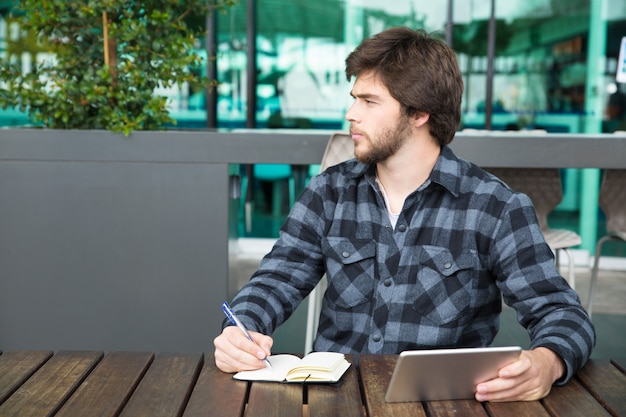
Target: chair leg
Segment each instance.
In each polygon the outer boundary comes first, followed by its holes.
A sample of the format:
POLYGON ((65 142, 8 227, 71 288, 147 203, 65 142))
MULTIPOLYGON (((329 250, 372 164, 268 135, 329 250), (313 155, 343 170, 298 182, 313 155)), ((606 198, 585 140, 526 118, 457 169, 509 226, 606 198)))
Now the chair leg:
POLYGON ((272 214, 275 218, 281 215, 283 199, 284 194, 283 193, 283 184, 281 180, 277 180, 273 182, 272 197, 272 214))
POLYGON ((252 206, 252 202, 247 202, 247 194, 249 182, 248 176, 246 174, 241 180, 241 189, 239 214, 240 218, 244 218, 244 227, 245 233, 250 233, 252 226, 252 213, 253 209, 252 206))
POLYGON ((554 250, 555 256, 555 264, 559 273, 561 269, 560 266, 560 252, 561 250, 565 251, 568 257, 568 275, 567 280, 571 288, 575 290, 575 285, 574 262, 573 255, 568 247, 554 250))
POLYGON ((319 297, 318 291, 320 291, 317 287, 309 294, 308 298, 307 321, 306 326, 305 339, 304 354, 306 355, 312 351, 313 342, 315 337, 315 333, 317 329, 316 304, 319 297))
MULTIPOLYGON (((282 213, 282 209, 284 200, 284 188, 285 184, 281 181, 274 181, 273 185, 272 198, 272 215, 275 217, 280 217, 282 213)), ((293 206, 295 202, 295 180, 291 177, 287 179, 288 197, 289 207, 288 211, 290 211, 293 206)))
POLYGON ((599 240, 596 247, 594 263, 592 270, 587 306, 587 312, 590 318, 592 317, 593 300, 595 293, 595 288, 598 275, 599 267, 599 263, 601 255, 601 251, 603 244, 607 241, 613 239, 609 236, 605 236, 599 240))
POLYGON ((555 263, 558 271, 559 270, 560 272, 560 249, 556 249, 555 251, 554 249, 555 259, 555 263))
POLYGON ((292 209, 295 202, 296 197, 296 193, 295 180, 293 176, 288 179, 289 195, 289 211, 292 209))
POLYGON ((245 227, 246 233, 250 233, 252 229, 252 220, 253 206, 253 202, 249 202, 247 200, 244 204, 245 216, 245 227))
POLYGON ((568 277, 567 279, 569 284, 571 288, 575 290, 575 279, 574 260, 573 255, 570 249, 568 248, 564 248, 563 251, 567 253, 568 259, 568 277))

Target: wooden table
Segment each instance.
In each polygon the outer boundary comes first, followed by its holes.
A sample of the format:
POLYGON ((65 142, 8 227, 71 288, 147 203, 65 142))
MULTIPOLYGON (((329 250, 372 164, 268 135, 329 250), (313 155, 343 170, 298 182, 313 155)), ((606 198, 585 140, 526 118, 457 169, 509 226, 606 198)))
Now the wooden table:
MULTIPOLYGON (((592 361, 566 386, 553 388, 551 394, 542 401, 507 403, 481 403, 471 400, 400 403, 388 404, 384 402, 384 396, 396 359, 396 355, 360 355, 357 366, 350 367, 341 386, 301 385, 236 381, 215 368, 213 354, 155 354, 148 352, 94 352, 64 351, 56 353, 43 351, 11 351, 0 355, 0 417, 18 416, 22 417, 41 416, 70 417, 191 416, 289 416, 338 416, 343 417, 362 416, 504 416, 508 417, 541 416, 626 416, 626 361, 592 361)), ((356 363, 354 356, 348 358, 352 363, 356 363)))

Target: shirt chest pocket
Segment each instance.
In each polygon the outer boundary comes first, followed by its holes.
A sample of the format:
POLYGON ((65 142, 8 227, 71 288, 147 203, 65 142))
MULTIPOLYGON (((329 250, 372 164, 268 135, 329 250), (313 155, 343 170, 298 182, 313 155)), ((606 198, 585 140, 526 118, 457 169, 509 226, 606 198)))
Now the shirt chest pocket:
POLYGON ((423 246, 418 254, 416 285, 417 289, 416 297, 413 303, 413 308, 421 318, 433 324, 444 325, 451 323, 456 326, 460 321, 469 320, 471 316, 469 312, 472 305, 476 304, 474 298, 478 295, 474 288, 477 281, 479 261, 475 250, 467 250, 455 255, 446 248, 431 246, 423 246))
POLYGON ((335 237, 326 237, 322 243, 322 248, 326 262, 326 272, 328 279, 328 288, 324 299, 342 308, 351 308, 369 302, 372 298, 374 288, 376 249, 375 241, 369 240, 358 240, 335 237))

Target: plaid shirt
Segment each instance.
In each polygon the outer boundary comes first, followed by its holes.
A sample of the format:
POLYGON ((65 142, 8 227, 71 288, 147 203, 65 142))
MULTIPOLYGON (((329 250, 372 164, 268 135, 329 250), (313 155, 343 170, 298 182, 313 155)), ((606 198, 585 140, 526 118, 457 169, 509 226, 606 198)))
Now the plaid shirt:
POLYGON ((293 208, 281 230, 279 239, 250 281, 233 300, 232 308, 249 328, 269 335, 288 318, 326 272, 329 285, 324 297, 315 350, 351 353, 396 353, 411 349, 489 346, 498 330, 502 300, 517 311, 518 320, 530 332, 531 348, 542 346, 553 349, 564 361, 568 370, 560 383, 567 381, 588 359, 595 341, 594 329, 576 294, 558 273, 551 250, 545 242, 529 197, 513 191, 496 178, 457 156, 445 146, 428 180, 407 198, 395 228, 391 226, 382 194, 375 180, 375 168, 352 160, 328 169, 312 179, 293 208))

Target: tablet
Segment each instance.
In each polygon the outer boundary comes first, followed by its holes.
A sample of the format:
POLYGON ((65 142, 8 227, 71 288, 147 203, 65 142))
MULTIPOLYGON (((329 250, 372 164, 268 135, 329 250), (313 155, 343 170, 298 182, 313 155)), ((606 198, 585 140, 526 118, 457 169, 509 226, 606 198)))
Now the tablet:
POLYGON ((386 402, 426 401, 474 398, 476 384, 492 379, 497 376, 498 370, 504 366, 518 359, 522 349, 518 346, 504 347, 442 349, 405 351, 400 354, 395 366, 385 398, 386 402))

